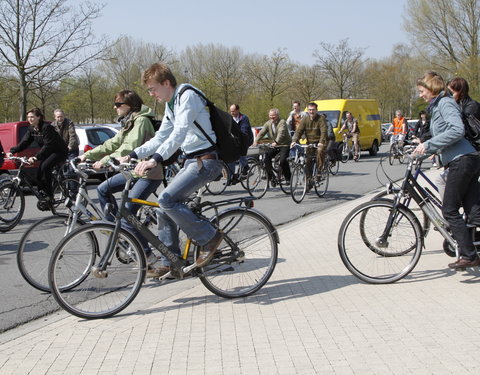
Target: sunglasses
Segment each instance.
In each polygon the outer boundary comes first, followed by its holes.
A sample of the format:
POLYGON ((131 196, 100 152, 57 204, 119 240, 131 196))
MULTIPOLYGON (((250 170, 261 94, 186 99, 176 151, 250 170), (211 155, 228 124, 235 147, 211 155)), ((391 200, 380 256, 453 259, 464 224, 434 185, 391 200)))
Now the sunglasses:
POLYGON ((123 102, 115 102, 114 105, 117 109, 118 108, 122 105, 126 103, 123 102))

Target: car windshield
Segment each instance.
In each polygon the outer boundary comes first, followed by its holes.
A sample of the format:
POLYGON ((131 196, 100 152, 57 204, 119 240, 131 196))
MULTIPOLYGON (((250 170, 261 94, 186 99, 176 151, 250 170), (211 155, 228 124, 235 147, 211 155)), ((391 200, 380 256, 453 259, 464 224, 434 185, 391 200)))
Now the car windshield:
POLYGON ((91 144, 96 146, 102 144, 107 140, 115 136, 115 132, 113 130, 106 128, 91 128, 93 129, 88 129, 86 130, 88 141, 91 144))
POLYGON ((339 119, 340 111, 317 111, 320 113, 325 115, 327 120, 328 121, 329 121, 333 128, 337 128, 339 125, 339 119))

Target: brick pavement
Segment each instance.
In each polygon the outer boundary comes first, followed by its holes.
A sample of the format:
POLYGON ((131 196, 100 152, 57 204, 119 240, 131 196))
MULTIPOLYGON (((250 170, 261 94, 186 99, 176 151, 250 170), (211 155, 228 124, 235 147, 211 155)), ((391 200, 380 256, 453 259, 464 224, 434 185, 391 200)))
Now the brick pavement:
POLYGON ((119 316, 104 320, 84 321, 62 312, 51 317, 6 332, 0 336, 0 374, 249 374, 479 374, 480 360, 475 350, 480 346, 480 301, 478 297, 480 277, 479 269, 456 273, 447 269, 448 258, 442 251, 442 238, 432 230, 427 238, 426 248, 416 268, 407 278, 390 285, 370 285, 360 282, 345 269, 338 255, 337 244, 338 229, 344 216, 364 199, 348 202, 281 228, 279 261, 271 280, 256 294, 245 299, 227 300, 213 295, 196 280, 184 281, 185 285, 178 293, 161 299, 162 286, 144 288, 140 293, 145 299, 158 302, 141 306, 135 303, 119 316))

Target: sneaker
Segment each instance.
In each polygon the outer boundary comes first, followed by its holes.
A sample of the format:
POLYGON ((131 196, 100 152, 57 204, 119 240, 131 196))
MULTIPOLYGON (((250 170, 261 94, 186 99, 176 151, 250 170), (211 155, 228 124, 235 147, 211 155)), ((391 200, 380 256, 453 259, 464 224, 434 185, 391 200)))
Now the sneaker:
POLYGON ((202 267, 206 265, 210 262, 223 239, 223 234, 221 231, 217 231, 213 238, 206 244, 202 248, 196 260, 197 267, 202 267))

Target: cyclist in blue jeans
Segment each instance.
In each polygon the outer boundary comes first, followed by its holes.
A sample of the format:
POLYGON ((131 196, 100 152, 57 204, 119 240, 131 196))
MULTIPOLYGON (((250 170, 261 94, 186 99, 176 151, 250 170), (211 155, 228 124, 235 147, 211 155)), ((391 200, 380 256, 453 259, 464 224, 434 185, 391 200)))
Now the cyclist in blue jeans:
MULTIPOLYGON (((83 154, 80 158, 83 161, 87 159, 96 161, 92 166, 97 169, 105 168, 110 158, 118 158, 129 154, 133 149, 152 137, 155 133, 151 119, 155 116, 153 110, 143 104, 142 100, 135 91, 123 90, 116 94, 114 101, 114 107, 119 117, 119 121, 122 125, 120 132, 102 144, 83 154)), ((163 178, 162 167, 158 166, 150 171, 147 177, 137 178, 129 194, 130 198, 146 199, 154 192, 162 182, 163 178)), ((125 177, 119 173, 101 183, 97 188, 99 202, 103 210, 107 203, 111 203, 116 211, 117 205, 116 200, 113 194, 123 190, 126 182, 125 177)), ((153 253, 146 239, 137 232, 129 223, 122 219, 122 224, 124 228, 134 233, 141 243, 146 255, 149 266, 153 265, 158 259, 153 253)), ((135 215, 139 209, 140 205, 128 202, 126 207, 135 215)), ((113 221, 114 217, 110 214, 108 218, 113 221)))
MULTIPOLYGON (((124 161, 132 157, 143 158, 152 155, 150 160, 139 163, 135 169, 136 174, 142 175, 149 169, 155 167, 170 156, 180 147, 186 156, 186 160, 183 167, 159 196, 159 209, 157 215, 159 222, 159 238, 175 255, 180 256, 177 224, 185 234, 202 246, 196 262, 197 266, 201 267, 209 263, 223 238, 223 233, 215 228, 209 221, 198 217, 185 203, 186 198, 219 175, 222 168, 222 162, 218 157, 216 149, 195 125, 194 121, 198 123, 209 137, 215 142, 216 136, 211 124, 205 100, 192 90, 185 90, 179 98, 179 93, 185 85, 177 86, 176 79, 168 66, 157 62, 145 70, 142 77, 142 81, 147 88, 150 95, 155 97, 158 102, 165 102, 165 112, 161 127, 152 139, 134 150, 128 157, 119 160, 124 161)), ((162 266, 158 268, 155 276, 161 277, 170 271, 170 261, 162 256, 162 266)))

